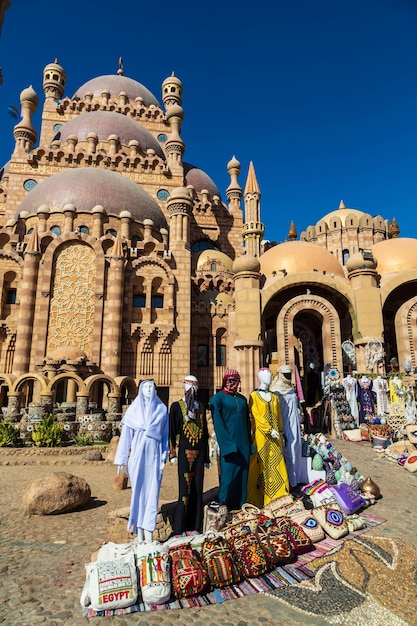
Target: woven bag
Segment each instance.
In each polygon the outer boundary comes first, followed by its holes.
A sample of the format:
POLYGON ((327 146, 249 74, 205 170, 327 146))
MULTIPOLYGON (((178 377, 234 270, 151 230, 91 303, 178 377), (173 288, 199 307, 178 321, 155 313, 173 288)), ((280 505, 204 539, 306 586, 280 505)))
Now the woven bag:
POLYGON ((204 506, 203 525, 203 533, 213 532, 217 532, 221 530, 224 526, 226 522, 228 515, 227 505, 212 502, 204 506))
POLYGON ((210 586, 208 576, 202 559, 198 551, 188 546, 184 545, 169 549, 168 553, 171 561, 172 589, 173 595, 177 598, 189 597, 207 591, 210 586))
POLYGON ((212 588, 219 588, 229 586, 238 582, 241 580, 241 574, 235 563, 234 556, 230 545, 226 538, 209 533, 203 544, 201 553, 212 588))
POLYGON ((254 505, 247 503, 243 504, 241 509, 229 512, 229 520, 222 529, 222 533, 229 539, 240 535, 247 530, 254 532, 258 522, 258 516, 261 512, 259 508, 254 505))
POLYGON ((234 536, 230 541, 236 561, 240 569, 241 575, 245 578, 257 577, 265 573, 274 566, 269 562, 267 554, 258 539, 257 535, 251 531, 247 531, 238 536, 234 536))
POLYGON ((288 517, 279 517, 275 519, 276 527, 285 534, 288 540, 291 544, 295 555, 303 554, 315 548, 314 547, 312 540, 305 531, 299 524, 288 517))
POLYGON ((287 494, 271 501, 264 505, 262 512, 272 518, 284 514, 285 516, 285 511, 288 507, 294 503, 294 499, 291 494, 287 494))
POLYGON ((273 563, 274 567, 283 565, 292 562, 294 559, 294 552, 292 546, 287 537, 276 525, 274 520, 270 518, 265 519, 260 521, 256 529, 256 533, 260 542, 263 546, 268 542, 273 554, 273 563))

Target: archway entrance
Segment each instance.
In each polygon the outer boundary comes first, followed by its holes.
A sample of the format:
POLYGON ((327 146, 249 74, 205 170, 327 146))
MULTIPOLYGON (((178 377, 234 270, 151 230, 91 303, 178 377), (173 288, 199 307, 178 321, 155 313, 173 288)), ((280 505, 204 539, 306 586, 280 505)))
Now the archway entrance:
POLYGON ((293 326, 294 340, 294 362, 298 369, 300 376, 306 406, 311 407, 318 403, 321 399, 323 394, 322 383, 322 373, 324 368, 322 330, 323 318, 316 313, 316 312, 300 312, 294 319, 293 326))

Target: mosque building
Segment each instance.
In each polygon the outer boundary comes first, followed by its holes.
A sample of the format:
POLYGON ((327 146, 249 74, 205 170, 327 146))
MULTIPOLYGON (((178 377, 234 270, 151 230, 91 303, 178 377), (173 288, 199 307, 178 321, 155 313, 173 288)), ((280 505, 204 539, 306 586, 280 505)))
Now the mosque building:
POLYGON ((4 415, 17 420, 26 407, 75 406, 77 415, 87 414, 92 406, 104 410, 107 422, 116 421, 136 393, 139 380, 154 378, 160 395, 168 404, 182 394, 182 380, 188 372, 199 377, 201 399, 206 402, 220 386, 225 367, 236 367, 242 376, 242 393, 247 394, 257 385, 257 369, 265 364, 275 371, 279 363, 298 367, 307 402, 314 405, 321 393, 321 372, 328 366, 340 371, 385 372, 392 358, 417 364, 417 239, 400 238, 398 223, 341 205, 299 235, 291 222, 287 241, 276 246, 265 240, 265 226, 261 220, 261 194, 252 162, 242 187, 239 181, 241 165, 234 156, 227 165, 231 183, 223 193, 197 164, 184 159, 182 82, 173 74, 163 81, 161 103, 144 85, 124 75, 122 59, 116 74, 94 77, 67 96, 65 70, 56 60, 43 70, 43 99, 39 137, 33 121, 40 99, 31 86, 20 94, 21 119, 14 127, 15 149, 0 172, 0 400, 4 415))

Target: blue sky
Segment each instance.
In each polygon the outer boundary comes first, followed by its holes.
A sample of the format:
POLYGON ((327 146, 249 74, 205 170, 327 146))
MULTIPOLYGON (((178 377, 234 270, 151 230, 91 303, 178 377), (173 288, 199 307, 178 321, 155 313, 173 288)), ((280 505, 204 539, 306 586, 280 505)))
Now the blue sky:
MULTIPOLYGON (((3 84, 0 88, 0 166, 8 160, 13 149, 13 119, 8 115, 7 106, 18 105, 20 91, 32 83, 42 102, 42 69, 56 57, 67 72, 66 96, 72 96, 78 87, 95 76, 116 73, 122 55, 125 74, 146 85, 161 102, 161 82, 173 72, 183 81, 185 116, 181 134, 186 144, 185 160, 205 170, 219 187, 223 200, 229 181, 226 166, 233 154, 241 163, 240 185, 244 186, 249 163, 252 159, 261 190, 261 216, 266 226, 265 238, 279 242, 285 240, 292 219, 299 234, 338 206, 342 198, 346 206, 398 220, 402 236, 417 237, 417 0, 278 0, 247 6, 237 1, 221 2, 132 2, 116 3, 109 0, 59 3, 42 0, 11 0, 0 35, 0 65, 3 70, 3 84)), ((40 106, 35 116, 36 126, 40 120, 40 106)))

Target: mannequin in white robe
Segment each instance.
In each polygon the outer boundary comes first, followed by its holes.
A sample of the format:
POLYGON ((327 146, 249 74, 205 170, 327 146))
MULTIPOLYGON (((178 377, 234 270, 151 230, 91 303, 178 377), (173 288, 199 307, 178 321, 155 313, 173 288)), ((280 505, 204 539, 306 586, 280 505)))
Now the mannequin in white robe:
POLYGON ((147 380, 140 383, 138 395, 128 409, 121 422, 122 430, 114 462, 119 468, 127 464, 127 472, 130 480, 132 492, 130 512, 127 529, 137 535, 139 541, 152 539, 152 533, 156 526, 159 495, 164 465, 168 457, 168 443, 169 423, 167 407, 157 395, 154 381, 147 380))
POLYGON ((279 396, 281 413, 283 424, 284 444, 283 453, 288 474, 289 483, 292 488, 305 481, 305 477, 302 460, 302 449, 300 421, 298 407, 298 395, 291 383, 292 368, 289 366, 284 365, 279 367, 270 387, 270 390, 274 392, 279 396))

